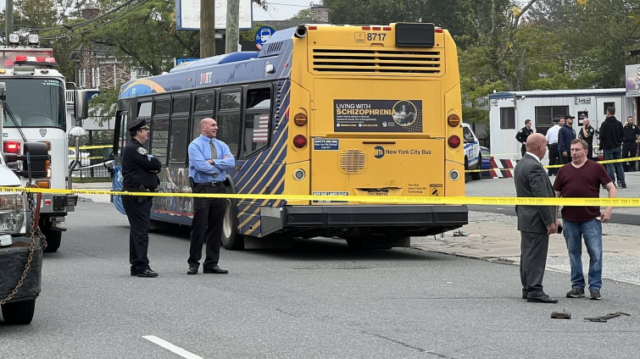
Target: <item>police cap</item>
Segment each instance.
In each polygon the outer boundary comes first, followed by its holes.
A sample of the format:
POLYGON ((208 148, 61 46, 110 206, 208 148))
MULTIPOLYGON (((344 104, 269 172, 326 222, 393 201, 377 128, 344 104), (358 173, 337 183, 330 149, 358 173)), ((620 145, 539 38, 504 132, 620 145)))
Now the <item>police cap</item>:
POLYGON ((146 120, 142 117, 140 117, 135 120, 128 126, 128 130, 130 131, 147 130, 150 128, 147 125, 146 120))
POLYGON ((558 123, 560 122, 560 118, 558 117, 554 117, 553 120, 554 123, 558 123))
POLYGON ((565 118, 567 119, 571 118, 572 119, 576 118, 573 116, 568 114, 564 116, 566 117, 565 118))

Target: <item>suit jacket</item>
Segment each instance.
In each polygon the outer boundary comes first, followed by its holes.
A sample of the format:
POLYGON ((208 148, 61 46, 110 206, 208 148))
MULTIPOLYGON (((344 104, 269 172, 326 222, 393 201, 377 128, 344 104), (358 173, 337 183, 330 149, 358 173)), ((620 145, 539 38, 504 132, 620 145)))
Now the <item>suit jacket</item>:
MULTIPOLYGON (((546 172, 543 167, 534 157, 527 153, 517 164, 515 168, 514 175, 517 197, 544 197, 555 198, 555 192, 546 172)), ((547 225, 556 222, 556 207, 550 206, 516 206, 516 212, 518 219, 518 230, 525 232, 542 233, 547 233, 547 225)))

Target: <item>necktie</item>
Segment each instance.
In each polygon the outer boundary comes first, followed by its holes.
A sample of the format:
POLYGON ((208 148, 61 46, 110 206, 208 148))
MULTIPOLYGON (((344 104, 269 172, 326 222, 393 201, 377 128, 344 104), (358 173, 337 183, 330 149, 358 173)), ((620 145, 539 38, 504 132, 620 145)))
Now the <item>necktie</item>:
POLYGON ((211 158, 214 160, 218 158, 217 151, 215 146, 212 140, 210 140, 210 144, 211 158))

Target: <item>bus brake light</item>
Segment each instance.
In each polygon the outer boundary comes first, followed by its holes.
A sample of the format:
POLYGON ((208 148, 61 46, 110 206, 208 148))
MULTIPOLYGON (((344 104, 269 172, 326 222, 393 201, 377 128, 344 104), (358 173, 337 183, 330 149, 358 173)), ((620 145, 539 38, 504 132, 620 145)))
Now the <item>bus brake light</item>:
POLYGON ((303 148, 306 146, 307 142, 307 140, 305 136, 301 135, 296 135, 293 140, 293 143, 296 148, 303 148))
POLYGON ((461 142, 460 138, 456 135, 453 135, 448 138, 448 145, 454 149, 459 147, 461 143, 461 142))
POLYGON ((20 154, 20 144, 17 142, 10 141, 6 141, 5 143, 4 141, 4 147, 3 151, 6 153, 20 154))

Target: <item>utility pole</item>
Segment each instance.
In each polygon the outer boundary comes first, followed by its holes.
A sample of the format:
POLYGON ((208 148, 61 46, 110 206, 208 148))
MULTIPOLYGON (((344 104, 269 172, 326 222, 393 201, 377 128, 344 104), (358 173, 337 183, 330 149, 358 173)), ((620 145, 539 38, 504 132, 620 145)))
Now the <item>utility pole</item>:
POLYGON ((215 0, 200 0, 200 58, 203 58, 215 56, 215 0))
POLYGON ((6 19, 5 36, 5 45, 8 45, 9 38, 9 34, 13 32, 13 0, 6 0, 6 8, 5 15, 6 19))
POLYGON ((228 53, 238 52, 239 36, 239 0, 228 0, 227 3, 226 26, 226 36, 225 51, 228 55, 228 53))

